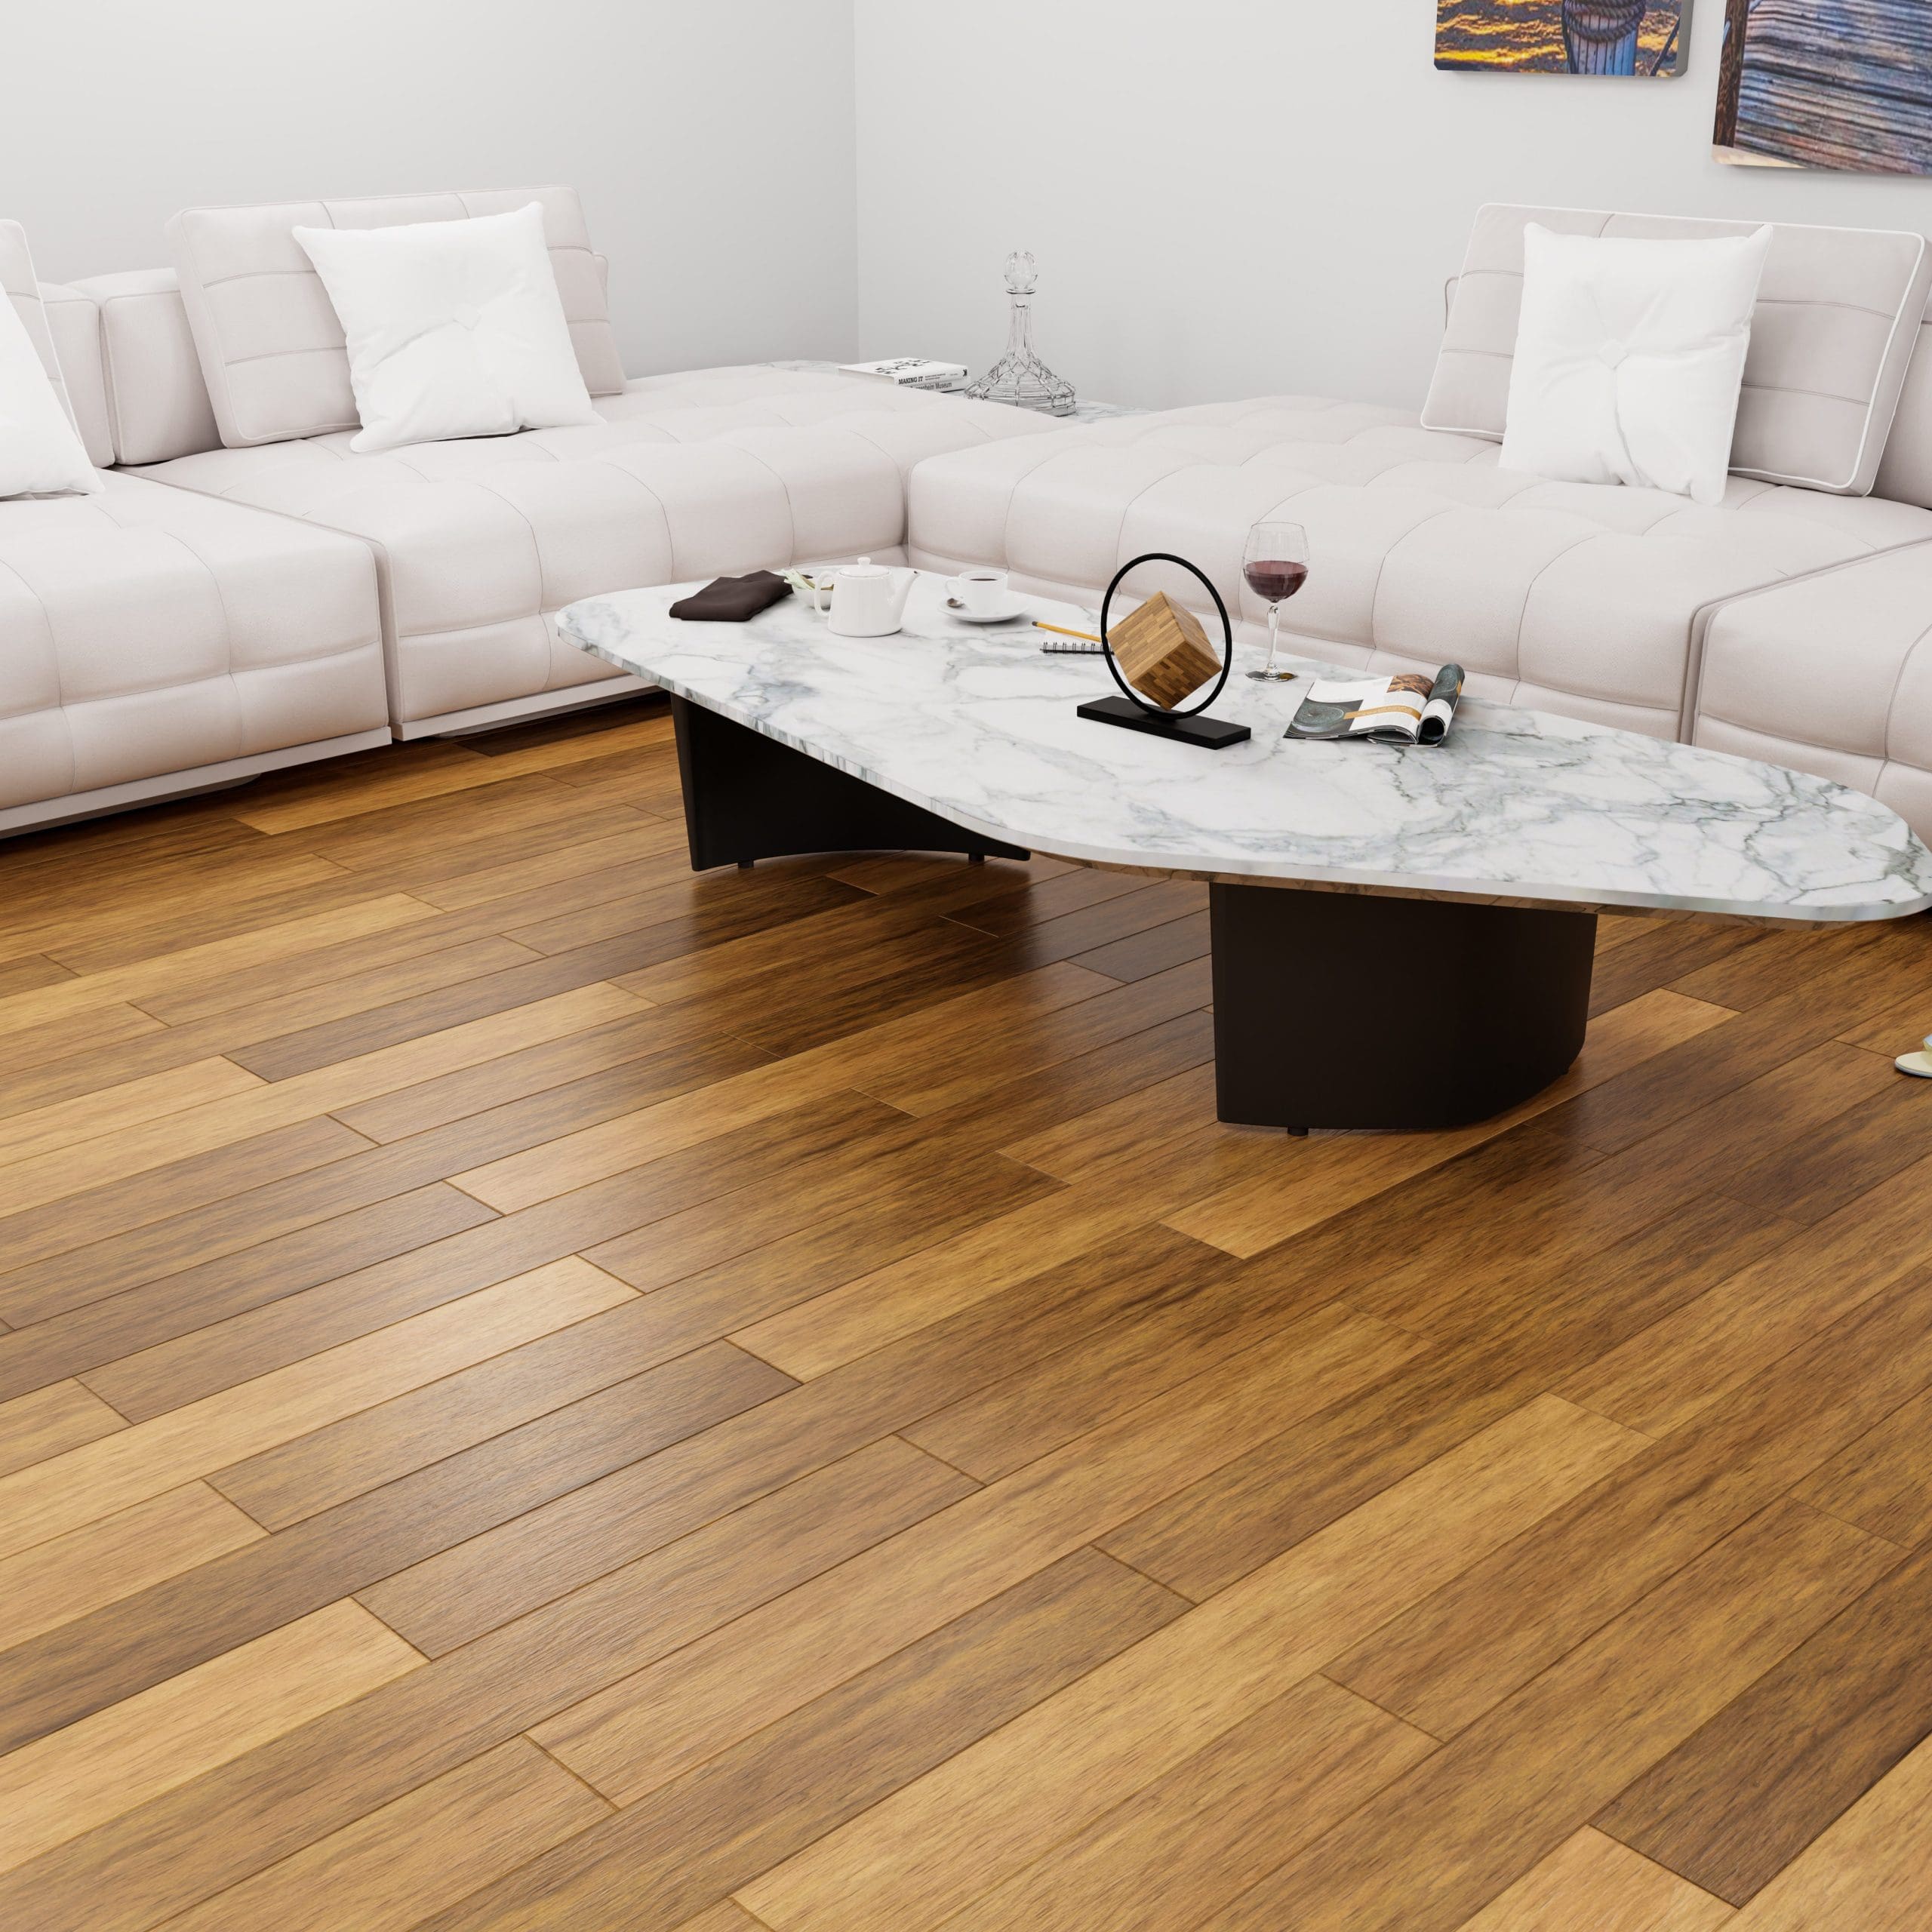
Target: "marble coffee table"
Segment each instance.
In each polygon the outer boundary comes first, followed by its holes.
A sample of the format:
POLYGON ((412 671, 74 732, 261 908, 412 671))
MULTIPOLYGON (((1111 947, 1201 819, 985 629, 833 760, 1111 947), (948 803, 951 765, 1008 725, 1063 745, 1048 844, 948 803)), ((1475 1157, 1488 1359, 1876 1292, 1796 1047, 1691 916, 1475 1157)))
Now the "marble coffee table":
MULTIPOLYGON (((559 619, 572 643, 663 686, 672 697, 692 866, 699 868, 821 851, 900 848, 1015 857, 1036 851, 1097 865, 1209 884, 1220 1117, 1279 1127, 1439 1128, 1488 1117, 1539 1091, 1569 1067, 1583 1039, 1598 909, 1795 924, 1894 919, 1932 906, 1932 856, 1892 811, 1859 792, 1789 770, 1549 715, 1466 700, 1447 743, 1428 749, 1283 740, 1303 688, 1231 678, 1214 712, 1252 726, 1251 740, 1217 752, 1080 719, 1076 704, 1112 689, 1097 659, 1044 655, 1030 623, 976 628, 946 614, 940 578, 921 574, 900 635, 867 641, 839 638, 796 597, 746 625, 682 623, 667 610, 691 585, 641 589, 575 603, 559 619)), ((1094 613, 1029 596, 1031 614, 1091 629, 1094 613)))

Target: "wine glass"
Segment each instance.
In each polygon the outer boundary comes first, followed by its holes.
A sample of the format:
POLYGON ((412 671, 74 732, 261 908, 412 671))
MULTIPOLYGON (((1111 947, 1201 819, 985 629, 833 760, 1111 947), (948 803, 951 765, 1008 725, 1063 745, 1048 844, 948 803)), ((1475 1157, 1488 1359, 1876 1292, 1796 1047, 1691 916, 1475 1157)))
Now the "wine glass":
POLYGON ((1309 551, 1306 531, 1298 524, 1285 521, 1263 521, 1251 527, 1244 553, 1243 574, 1248 589, 1268 603, 1269 629, 1268 657, 1263 667, 1248 672, 1248 677, 1258 681, 1287 681, 1296 674, 1276 666, 1281 605, 1303 586, 1309 571, 1309 551))

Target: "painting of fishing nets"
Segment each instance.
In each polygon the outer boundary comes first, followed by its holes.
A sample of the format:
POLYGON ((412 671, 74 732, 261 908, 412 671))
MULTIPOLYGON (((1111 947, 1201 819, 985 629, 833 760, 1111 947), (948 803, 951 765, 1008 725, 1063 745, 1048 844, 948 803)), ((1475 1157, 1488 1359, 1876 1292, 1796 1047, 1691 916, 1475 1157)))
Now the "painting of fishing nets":
POLYGON ((1719 159, 1739 163, 1903 174, 1932 174, 1932 0, 1728 0, 1719 77, 1715 142, 1719 159))
POLYGON ((1689 0, 1438 0, 1435 65, 1442 69, 1488 69, 1636 77, 1672 77, 1682 72, 1688 40, 1689 0))

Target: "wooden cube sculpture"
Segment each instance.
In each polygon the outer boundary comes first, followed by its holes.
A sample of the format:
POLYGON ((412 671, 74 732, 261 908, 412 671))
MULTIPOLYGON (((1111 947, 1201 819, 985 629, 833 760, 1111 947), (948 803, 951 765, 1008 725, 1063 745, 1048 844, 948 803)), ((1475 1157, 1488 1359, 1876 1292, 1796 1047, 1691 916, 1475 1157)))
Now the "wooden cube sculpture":
POLYGON ((1158 592, 1110 629, 1109 641, 1122 675, 1146 699, 1171 711, 1220 672, 1220 663, 1200 622, 1189 611, 1172 602, 1164 592, 1158 592))

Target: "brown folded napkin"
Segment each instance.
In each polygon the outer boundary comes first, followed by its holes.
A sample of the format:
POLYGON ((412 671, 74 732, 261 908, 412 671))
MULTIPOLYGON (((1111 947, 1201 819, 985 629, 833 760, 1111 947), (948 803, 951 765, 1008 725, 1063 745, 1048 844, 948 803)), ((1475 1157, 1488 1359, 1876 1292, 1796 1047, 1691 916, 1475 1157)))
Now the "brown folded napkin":
POLYGON ((792 593, 783 577, 768 571, 760 571, 739 577, 719 577, 698 592, 672 605, 669 615, 682 620, 745 623, 792 593))

